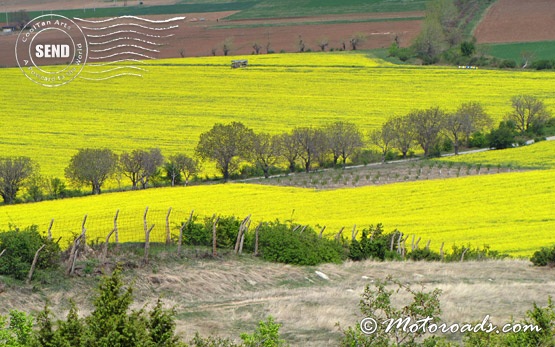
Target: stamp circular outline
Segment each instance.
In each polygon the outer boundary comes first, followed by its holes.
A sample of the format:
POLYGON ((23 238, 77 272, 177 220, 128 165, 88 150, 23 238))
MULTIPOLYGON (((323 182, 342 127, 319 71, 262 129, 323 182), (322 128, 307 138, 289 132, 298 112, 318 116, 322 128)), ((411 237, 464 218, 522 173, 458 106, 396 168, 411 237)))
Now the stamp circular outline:
POLYGON ((30 21, 20 32, 17 38, 15 49, 16 60, 19 67, 26 77, 33 82, 46 87, 56 87, 64 85, 74 80, 82 71, 86 63, 88 56, 88 43, 85 35, 80 27, 72 20, 64 16, 56 14, 45 14, 37 17, 30 21), (73 56, 70 62, 63 68, 56 72, 49 72, 42 69, 34 63, 31 51, 31 47, 35 37, 43 31, 52 29, 61 30, 69 39, 68 43, 73 47, 73 56), (75 28, 77 29, 75 38, 68 32, 75 28), (22 53, 17 53, 21 49, 22 53), (80 59, 75 58, 80 55, 80 59), (17 48, 21 45, 23 48, 17 48))

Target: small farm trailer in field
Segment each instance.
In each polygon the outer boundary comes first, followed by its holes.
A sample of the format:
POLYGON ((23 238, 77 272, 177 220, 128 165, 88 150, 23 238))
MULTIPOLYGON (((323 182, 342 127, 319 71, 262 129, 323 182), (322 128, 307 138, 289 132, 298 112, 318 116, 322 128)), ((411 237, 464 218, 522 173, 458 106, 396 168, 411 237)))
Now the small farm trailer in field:
POLYGON ((231 68, 240 68, 247 67, 248 63, 248 60, 232 60, 231 64, 231 68))

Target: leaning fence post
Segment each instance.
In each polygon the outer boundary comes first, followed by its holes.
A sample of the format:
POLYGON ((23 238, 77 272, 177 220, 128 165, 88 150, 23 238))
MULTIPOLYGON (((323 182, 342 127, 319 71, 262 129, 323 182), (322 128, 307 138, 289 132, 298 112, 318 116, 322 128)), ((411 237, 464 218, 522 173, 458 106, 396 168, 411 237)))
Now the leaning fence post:
POLYGON ((170 227, 169 218, 172 211, 172 207, 170 207, 166 216, 166 245, 169 245, 171 242, 171 238, 170 227))
POLYGON ((322 238, 323 236, 323 232, 325 231, 326 227, 327 226, 323 226, 321 230, 320 229, 319 238, 322 238))
POLYGON ((48 234, 48 240, 52 240, 52 234, 51 230, 54 222, 54 219, 51 219, 48 229, 47 236, 48 234))
POLYGON ((116 232, 117 232, 117 219, 119 212, 119 210, 117 210, 114 220, 114 227, 111 232, 107 235, 104 246, 102 252, 102 256, 101 261, 104 262, 107 256, 107 253, 109 241, 110 237, 116 232))
POLYGON ((83 220, 82 227, 82 237, 84 246, 86 247, 87 243, 86 242, 86 230, 85 226, 87 219, 87 215, 85 215, 83 220))
POLYGON ((37 251, 35 254, 30 270, 28 276, 26 283, 28 284, 31 282, 32 276, 34 272, 38 258, 40 252, 44 249, 46 245, 44 243, 37 251))

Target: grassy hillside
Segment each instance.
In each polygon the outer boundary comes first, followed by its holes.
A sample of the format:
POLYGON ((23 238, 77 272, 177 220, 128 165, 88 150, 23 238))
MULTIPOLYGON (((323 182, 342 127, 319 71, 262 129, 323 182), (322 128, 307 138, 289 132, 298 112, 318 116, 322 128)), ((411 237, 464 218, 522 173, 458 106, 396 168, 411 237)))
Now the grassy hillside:
POLYGON ((0 207, 0 226, 5 227, 9 222, 21 226, 38 223, 44 230, 51 219, 55 218, 54 237, 63 236, 66 243, 73 233, 80 232, 82 217, 88 213, 87 229, 90 240, 103 239, 112 228, 112 222, 115 211, 120 208, 120 240, 125 241, 144 241, 142 218, 146 206, 150 207, 149 224, 156 224, 151 240, 164 240, 165 213, 170 206, 175 210, 172 216, 173 230, 194 209, 199 216, 210 216, 214 213, 242 217, 252 214, 253 221, 270 221, 276 218, 283 220, 292 219, 298 223, 326 226, 331 234, 345 226, 349 231, 355 223, 360 229, 380 222, 389 230, 397 228, 405 233, 432 240, 432 248, 438 250, 442 241, 449 247, 454 243, 460 245, 470 243, 475 246, 491 245, 494 249, 516 255, 529 255, 542 246, 555 243, 553 205, 547 202, 555 200, 554 170, 548 170, 412 182, 387 185, 321 191, 308 189, 239 184, 153 189, 148 190, 105 194, 97 196, 0 207))
MULTIPOLYGON (((29 82, 19 69, 0 69, 0 106, 1 118, 0 151, 5 155, 26 155, 39 162, 43 174, 62 177, 71 156, 82 147, 108 147, 119 153, 138 148, 160 147, 165 155, 181 152, 192 153, 200 135, 217 122, 241 121, 256 130, 274 133, 290 130, 294 127, 309 124, 317 126, 337 120, 347 120, 357 123, 365 132, 378 127, 391 115, 404 114, 415 108, 424 108, 437 105, 453 111, 461 102, 480 101, 495 120, 500 120, 510 110, 510 96, 525 93, 544 99, 549 107, 554 107, 552 72, 477 70, 460 70, 455 68, 396 66, 369 58, 363 53, 297 54, 248 56, 250 66, 246 69, 229 69, 230 57, 198 58, 152 61, 142 78, 130 76, 103 81, 77 80, 61 88, 45 88, 29 82)), ((87 67, 81 77, 98 77, 87 72, 94 68, 87 67)))

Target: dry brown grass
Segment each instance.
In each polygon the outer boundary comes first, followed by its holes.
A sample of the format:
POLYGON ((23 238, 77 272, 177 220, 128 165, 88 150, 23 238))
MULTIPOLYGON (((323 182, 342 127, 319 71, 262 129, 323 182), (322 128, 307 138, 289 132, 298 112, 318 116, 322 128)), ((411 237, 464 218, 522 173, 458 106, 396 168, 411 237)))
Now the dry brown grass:
MULTIPOLYGON (((259 321, 270 315, 283 324, 282 335, 294 346, 313 346, 336 345, 340 335, 336 326, 338 322, 344 327, 355 324, 359 318, 358 303, 365 286, 390 275, 399 280, 417 287, 423 285, 430 290, 436 287, 441 289, 442 318, 448 323, 481 321, 487 313, 495 323, 509 322, 510 318, 521 319, 534 302, 544 305, 548 295, 555 295, 553 269, 533 267, 528 261, 518 260, 454 263, 400 262, 349 262, 339 265, 328 264, 316 267, 299 267, 261 262, 250 257, 239 259, 192 261, 173 261, 167 266, 155 266, 127 272, 129 281, 135 286, 136 309, 152 303, 161 295, 167 305, 175 307, 178 313, 178 332, 189 340, 197 330, 203 335, 213 334, 237 338, 241 332, 251 332, 259 321), (329 276, 329 282, 316 276, 314 270, 320 270, 329 276)), ((89 313, 93 286, 99 279, 90 277, 71 279, 71 289, 53 288, 34 290, 30 287, 9 289, 0 295, 0 312, 4 313, 11 308, 39 310, 47 297, 57 316, 62 318, 68 306, 68 299, 73 298, 80 304, 82 314, 89 313)))

